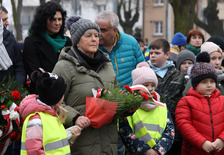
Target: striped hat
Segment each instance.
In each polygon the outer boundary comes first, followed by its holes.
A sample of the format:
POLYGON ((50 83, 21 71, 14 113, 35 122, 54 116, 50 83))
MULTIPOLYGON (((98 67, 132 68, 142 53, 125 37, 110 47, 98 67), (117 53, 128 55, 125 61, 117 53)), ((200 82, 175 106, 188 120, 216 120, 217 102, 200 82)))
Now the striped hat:
POLYGON ((204 59, 210 58, 208 53, 207 52, 203 52, 198 55, 198 56, 202 55, 204 57, 199 59, 201 60, 205 60, 205 62, 196 62, 193 66, 191 70, 191 76, 190 74, 192 86, 195 87, 203 80, 207 78, 211 78, 215 80, 217 83, 217 78, 216 71, 212 64, 206 62, 209 62, 209 59, 208 61, 204 59))

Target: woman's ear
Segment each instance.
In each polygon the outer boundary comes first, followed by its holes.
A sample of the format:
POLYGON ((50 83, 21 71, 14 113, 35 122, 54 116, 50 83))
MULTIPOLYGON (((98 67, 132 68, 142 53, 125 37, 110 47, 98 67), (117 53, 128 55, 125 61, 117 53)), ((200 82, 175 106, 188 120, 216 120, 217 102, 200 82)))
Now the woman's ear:
POLYGON ((81 47, 79 45, 79 41, 76 46, 77 46, 77 48, 81 47))

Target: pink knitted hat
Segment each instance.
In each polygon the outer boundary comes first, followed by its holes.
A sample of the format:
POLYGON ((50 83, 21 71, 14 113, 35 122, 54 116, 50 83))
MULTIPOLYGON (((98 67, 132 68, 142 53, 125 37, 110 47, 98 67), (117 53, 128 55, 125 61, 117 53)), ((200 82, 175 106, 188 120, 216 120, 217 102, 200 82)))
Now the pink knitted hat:
POLYGON ((218 52, 222 53, 222 51, 220 47, 214 43, 212 42, 204 42, 201 46, 201 52, 207 52, 209 55, 214 52, 218 52))
POLYGON ((158 82, 155 72, 152 70, 147 62, 143 62, 139 63, 136 67, 137 68, 132 71, 132 75, 133 85, 143 84, 148 82, 152 82, 153 83, 157 86, 158 82))

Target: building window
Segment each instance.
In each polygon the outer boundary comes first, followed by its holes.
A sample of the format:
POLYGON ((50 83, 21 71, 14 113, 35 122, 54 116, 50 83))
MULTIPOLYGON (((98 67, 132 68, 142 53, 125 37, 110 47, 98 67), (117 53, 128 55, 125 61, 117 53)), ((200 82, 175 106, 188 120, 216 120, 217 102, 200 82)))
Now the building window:
POLYGON ((163 35, 163 24, 160 20, 160 22, 155 22, 154 25, 154 35, 163 35))
POLYGON ((154 0, 154 6, 163 6, 164 4, 164 0, 154 0))
POLYGON ((106 5, 100 5, 96 6, 98 7, 98 13, 99 13, 106 10, 106 5))

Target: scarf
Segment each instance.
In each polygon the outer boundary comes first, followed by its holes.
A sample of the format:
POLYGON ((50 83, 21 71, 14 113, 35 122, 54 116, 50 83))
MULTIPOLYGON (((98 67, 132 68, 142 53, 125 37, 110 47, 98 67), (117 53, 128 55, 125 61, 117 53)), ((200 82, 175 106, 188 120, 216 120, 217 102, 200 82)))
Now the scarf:
POLYGON ((187 50, 189 50, 195 54, 196 57, 198 54, 198 52, 199 54, 201 49, 193 46, 191 44, 187 44, 186 47, 187 50))
POLYGON ((89 69, 94 70, 96 73, 98 69, 101 64, 107 61, 108 61, 106 57, 98 50, 96 52, 94 56, 94 58, 92 58, 88 56, 81 51, 79 49, 75 48, 77 52, 79 55, 80 56, 81 56, 84 62, 85 63, 81 65, 83 65, 89 69))
POLYGON ((156 74, 162 78, 164 77, 167 72, 169 67, 171 66, 175 66, 173 63, 173 61, 166 61, 166 66, 165 66, 161 68, 156 67, 151 64, 151 61, 149 61, 149 64, 152 69, 156 74))
POLYGON ((0 70, 8 70, 9 67, 12 66, 12 62, 5 47, 3 43, 3 28, 4 28, 2 20, 0 20, 0 70))
POLYGON ((57 35, 55 36, 57 37, 53 38, 46 33, 42 33, 42 35, 46 40, 52 47, 55 53, 58 53, 60 49, 61 50, 65 45, 67 40, 64 36, 64 39, 61 35, 57 35))

